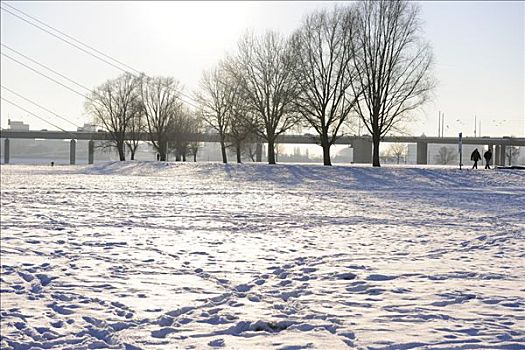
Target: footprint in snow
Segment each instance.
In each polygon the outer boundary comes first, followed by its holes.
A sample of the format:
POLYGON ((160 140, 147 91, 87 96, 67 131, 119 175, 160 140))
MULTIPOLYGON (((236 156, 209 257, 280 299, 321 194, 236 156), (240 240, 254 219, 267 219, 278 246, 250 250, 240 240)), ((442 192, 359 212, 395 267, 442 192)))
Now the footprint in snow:
POLYGON ((225 342, 224 339, 220 338, 221 339, 216 339, 209 342, 208 345, 211 347, 223 347, 225 346, 225 342))
POLYGON ((366 279, 370 281, 386 281, 395 279, 399 276, 393 276, 378 274, 370 274, 366 279))

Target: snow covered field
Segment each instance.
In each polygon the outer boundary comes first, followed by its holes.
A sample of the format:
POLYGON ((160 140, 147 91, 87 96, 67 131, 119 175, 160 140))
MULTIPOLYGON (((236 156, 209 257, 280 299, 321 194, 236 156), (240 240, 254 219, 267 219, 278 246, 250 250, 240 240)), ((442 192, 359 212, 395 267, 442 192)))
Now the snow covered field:
POLYGON ((441 349, 460 348, 525 349, 525 171, 483 170, 472 171, 433 167, 327 167, 307 165, 262 165, 182 164, 153 162, 129 162, 71 166, 42 166, 2 165, 1 172, 1 349, 123 349, 225 348, 230 349, 338 349, 353 348, 388 349, 430 348, 441 349))

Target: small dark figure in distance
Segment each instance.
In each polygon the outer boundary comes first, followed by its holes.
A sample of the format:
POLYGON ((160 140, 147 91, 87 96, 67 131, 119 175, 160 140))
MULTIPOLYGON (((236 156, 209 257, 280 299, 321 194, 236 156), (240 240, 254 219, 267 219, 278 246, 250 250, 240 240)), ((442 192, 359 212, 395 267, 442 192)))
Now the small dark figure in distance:
POLYGON ((492 152, 490 148, 484 153, 485 163, 486 161, 485 169, 491 169, 490 166, 490 162, 492 158, 492 152))
POLYGON ((471 160, 475 162, 474 163, 472 169, 477 169, 477 163, 480 159, 481 161, 481 156, 477 148, 472 152, 471 156, 471 160))
POLYGON ((54 164, 54 161, 51 161, 51 165, 53 168, 54 164))
POLYGON ((158 152, 156 155, 157 161, 160 161, 160 155, 158 152))

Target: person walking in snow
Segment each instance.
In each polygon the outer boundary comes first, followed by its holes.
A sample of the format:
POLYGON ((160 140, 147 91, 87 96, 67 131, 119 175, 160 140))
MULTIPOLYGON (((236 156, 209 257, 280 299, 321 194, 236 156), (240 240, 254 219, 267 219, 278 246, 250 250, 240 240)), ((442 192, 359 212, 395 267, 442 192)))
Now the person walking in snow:
POLYGON ((486 169, 491 169, 490 166, 490 161, 492 157, 492 152, 490 148, 484 153, 485 163, 486 161, 485 168, 486 169))
POLYGON ((477 148, 472 152, 471 156, 471 160, 475 162, 474 163, 472 169, 477 169, 477 163, 480 159, 481 161, 481 156, 477 148))

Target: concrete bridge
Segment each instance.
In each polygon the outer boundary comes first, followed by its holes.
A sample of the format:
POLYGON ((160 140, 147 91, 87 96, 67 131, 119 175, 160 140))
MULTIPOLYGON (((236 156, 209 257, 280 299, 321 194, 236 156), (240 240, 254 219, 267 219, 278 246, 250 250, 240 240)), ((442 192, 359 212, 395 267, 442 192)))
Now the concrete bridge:
MULTIPOLYGON (((112 140, 110 134, 106 132, 48 131, 32 131, 0 130, 0 138, 4 138, 4 163, 9 163, 10 153, 9 147, 10 139, 70 139, 70 164, 75 164, 76 154, 76 140, 88 140, 88 164, 94 164, 94 141, 112 140)), ((504 137, 500 138, 482 137, 463 137, 462 144, 486 145, 492 150, 494 155, 493 160, 495 165, 505 165, 506 148, 512 146, 520 146, 525 147, 525 138, 504 137)), ((417 164, 427 164, 428 144, 458 144, 458 137, 396 136, 387 136, 381 141, 393 143, 415 143, 417 147, 417 164)), ((354 163, 361 163, 366 164, 372 162, 372 140, 370 136, 341 136, 336 143, 340 145, 350 145, 354 151, 354 163)), ((319 136, 304 134, 306 135, 280 135, 277 143, 284 144, 319 144, 319 136)), ((219 134, 196 133, 182 136, 190 142, 219 142, 219 134)), ((144 133, 139 136, 139 140, 149 141, 149 133, 144 133)), ((257 160, 261 159, 262 146, 258 148, 257 160)))

